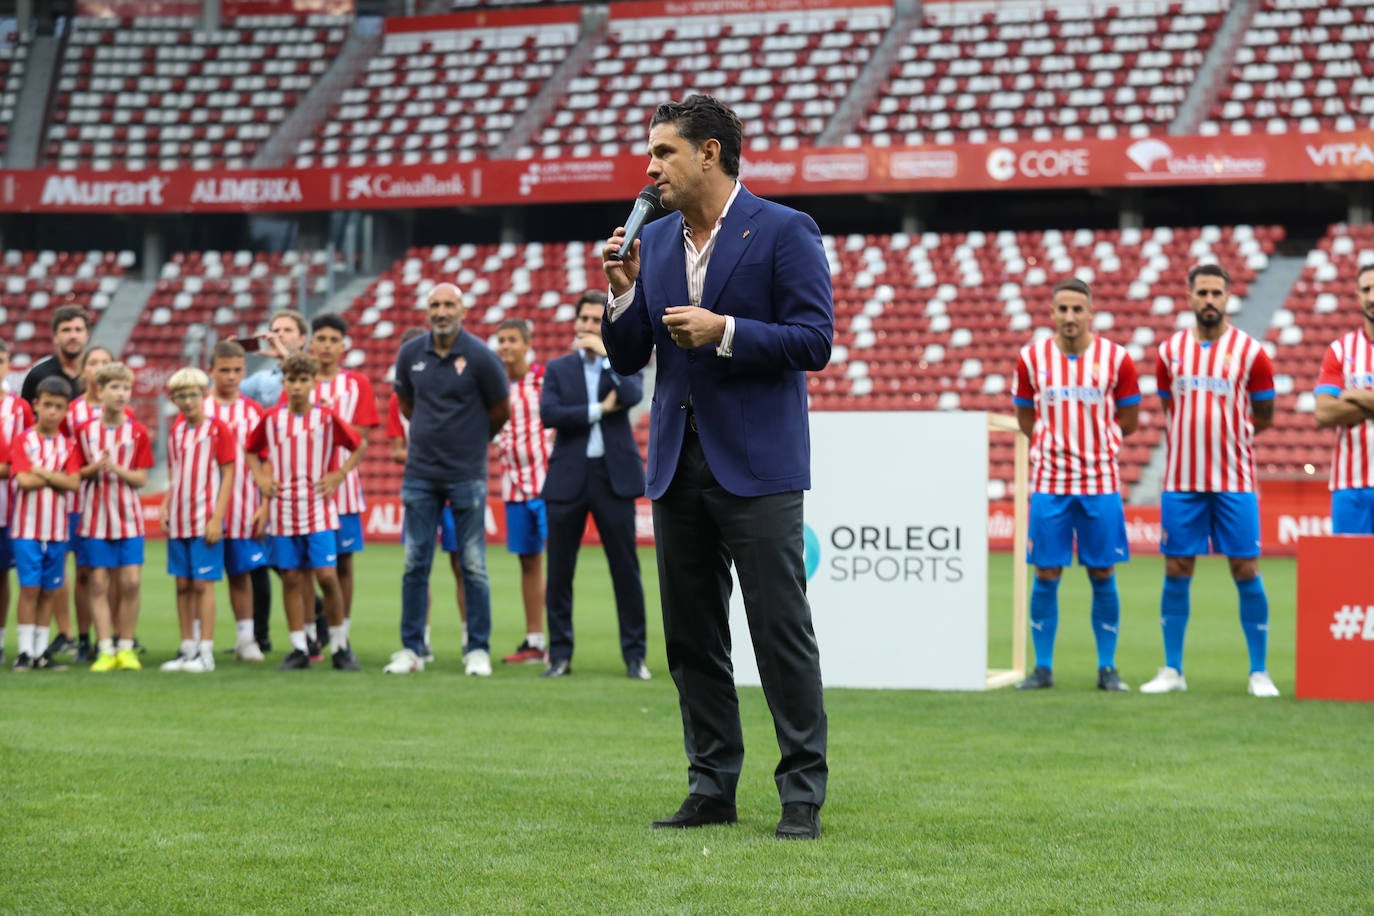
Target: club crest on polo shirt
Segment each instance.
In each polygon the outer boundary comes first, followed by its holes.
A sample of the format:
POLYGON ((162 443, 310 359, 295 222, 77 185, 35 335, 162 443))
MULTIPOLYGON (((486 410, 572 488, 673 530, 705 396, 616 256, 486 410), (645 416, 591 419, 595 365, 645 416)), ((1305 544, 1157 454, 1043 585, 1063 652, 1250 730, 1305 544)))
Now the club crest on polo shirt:
POLYGON ((458 357, 454 364, 456 374, 461 376, 464 372, 467 366, 467 360, 463 357, 458 357))

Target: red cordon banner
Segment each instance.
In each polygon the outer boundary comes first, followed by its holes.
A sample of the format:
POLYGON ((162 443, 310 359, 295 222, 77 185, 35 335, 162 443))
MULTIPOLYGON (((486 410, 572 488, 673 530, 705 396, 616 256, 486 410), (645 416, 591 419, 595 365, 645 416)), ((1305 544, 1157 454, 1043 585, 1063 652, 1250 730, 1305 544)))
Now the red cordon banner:
MULTIPOLYGON (((1244 137, 1168 137, 1070 142, 903 147, 835 148, 749 153, 743 159, 741 175, 753 192, 768 196, 1206 184, 1308 183, 1374 180, 1374 131, 1244 137)), ((253 212, 394 209, 624 200, 632 197, 645 181, 646 156, 630 155, 602 158, 481 161, 461 164, 231 171, 119 172, 20 170, 0 171, 0 212, 253 212)))

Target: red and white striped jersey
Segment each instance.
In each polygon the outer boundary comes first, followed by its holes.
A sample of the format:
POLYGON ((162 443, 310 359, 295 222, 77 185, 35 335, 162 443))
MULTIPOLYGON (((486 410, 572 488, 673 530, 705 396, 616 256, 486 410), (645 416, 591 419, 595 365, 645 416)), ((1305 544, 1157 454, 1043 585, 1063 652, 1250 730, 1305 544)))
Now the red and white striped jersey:
POLYGON ((544 367, 541 363, 530 366, 524 375, 510 384, 510 417, 498 435, 500 458, 502 499, 507 502, 524 502, 539 498, 546 475, 552 430, 544 430, 540 415, 540 402, 544 381, 544 367))
MULTIPOLYGON (((169 538, 190 538, 204 536, 218 496, 221 483, 221 466, 233 464, 244 464, 240 440, 223 420, 207 414, 198 425, 192 426, 182 418, 174 424, 168 436, 169 488, 166 499, 169 538)), ((251 533, 251 515, 248 522, 251 533)))
MULTIPOLYGON (((100 417, 103 405, 95 401, 89 401, 84 394, 76 397, 69 402, 68 410, 59 428, 62 434, 75 439, 76 429, 100 417)), ((82 512, 82 489, 66 494, 67 510, 72 513, 82 512)))
POLYGON ((389 397, 385 432, 389 439, 402 438, 408 445, 409 439, 409 420, 400 412, 398 395, 393 391, 389 397))
POLYGON ((232 404, 222 404, 209 394, 202 403, 205 416, 221 420, 232 432, 236 448, 234 459, 233 480, 228 511, 225 520, 225 534, 227 538, 243 539, 252 538, 252 519, 260 504, 260 494, 244 459, 246 439, 261 419, 263 410, 255 401, 242 395, 232 404))
MULTIPOLYGON (((16 489, 10 526, 11 538, 45 541, 66 541, 68 537, 68 510, 64 493, 49 486, 35 490, 26 491, 16 489)), ((10 445, 10 462, 12 477, 36 468, 78 475, 82 466, 78 448, 70 438, 60 433, 51 437, 42 436, 34 426, 19 435, 10 445)))
MULTIPOLYGON (((33 425, 35 418, 31 407, 28 402, 19 395, 13 393, 0 396, 0 439, 7 445, 15 440, 24 430, 33 425)), ((12 492, 15 487, 12 477, 0 482, 0 527, 8 526, 12 492)))
POLYGON ((279 406, 266 411, 246 442, 246 451, 258 455, 270 464, 278 489, 277 495, 269 501, 268 532, 278 536, 294 536, 338 529, 338 513, 334 499, 321 497, 312 486, 329 471, 339 467, 341 450, 358 448, 360 436, 330 408, 316 405, 304 415, 293 415, 287 406, 279 406))
MULTIPOLYGON (((1374 389, 1374 344, 1362 328, 1342 335, 1329 346, 1323 357, 1316 389, 1316 394, 1327 394, 1338 397, 1344 389, 1374 389)), ((1341 426, 1336 428, 1336 446, 1333 456, 1329 484, 1331 490, 1374 487, 1374 469, 1370 466, 1374 458, 1374 423, 1366 421, 1353 426, 1341 426)))
POLYGON ((1018 360, 1016 389, 1013 400, 1018 407, 1035 407, 1036 419, 1031 445, 1032 488, 1035 492, 1065 495, 1095 495, 1120 491, 1119 454, 1122 436, 1117 420, 1117 408, 1137 405, 1140 400, 1137 371, 1125 348, 1096 335, 1084 352, 1072 357, 1061 352, 1052 337, 1022 347, 1018 360))
POLYGON ((1163 490, 1191 492, 1252 492, 1255 488, 1253 445, 1254 433, 1252 401, 1272 400, 1274 392, 1272 363, 1258 341, 1231 325, 1216 342, 1200 343, 1190 328, 1177 331, 1160 345, 1156 365, 1158 393, 1169 406, 1166 431, 1167 457, 1163 490))
MULTIPOLYGON (((81 492, 82 512, 78 532, 80 536, 105 540, 117 540, 143 536, 145 532, 139 491, 112 472, 102 472, 82 481, 81 492)), ((119 426, 109 427, 98 419, 89 421, 77 428, 75 438, 83 466, 92 464, 108 453, 113 463, 128 470, 148 469, 154 466, 150 438, 146 429, 141 423, 126 417, 119 426)))
MULTIPOLYGON (((357 431, 367 430, 380 424, 374 391, 370 382, 364 375, 345 369, 330 380, 319 379, 312 395, 312 403, 321 403, 332 408, 337 415, 357 431)), ((365 504, 359 470, 355 467, 335 493, 334 500, 337 511, 341 514, 358 514, 365 510, 365 504)), ((339 456, 340 466, 352 455, 351 449, 343 449, 339 456)))

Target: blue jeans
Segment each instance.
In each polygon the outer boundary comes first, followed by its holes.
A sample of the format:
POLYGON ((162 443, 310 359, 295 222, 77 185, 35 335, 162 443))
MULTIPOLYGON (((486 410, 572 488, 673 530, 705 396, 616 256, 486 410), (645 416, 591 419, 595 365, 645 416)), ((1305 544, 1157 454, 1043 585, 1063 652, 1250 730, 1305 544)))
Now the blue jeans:
POLYGON ((485 517, 487 488, 486 480, 440 481, 406 475, 403 479, 401 493, 404 511, 405 565, 402 582, 402 613, 400 631, 403 647, 423 655, 425 625, 429 602, 429 581, 441 512, 446 502, 451 508, 456 532, 467 609, 468 650, 489 650, 491 616, 489 583, 486 567, 485 517))

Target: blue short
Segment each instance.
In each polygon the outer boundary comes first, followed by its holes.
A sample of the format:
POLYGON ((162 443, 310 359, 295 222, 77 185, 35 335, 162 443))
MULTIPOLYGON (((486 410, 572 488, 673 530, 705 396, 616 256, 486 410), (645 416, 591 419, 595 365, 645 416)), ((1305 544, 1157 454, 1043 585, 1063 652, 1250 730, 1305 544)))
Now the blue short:
POLYGON ((304 535, 284 536, 269 536, 268 543, 271 565, 278 570, 310 570, 335 567, 337 563, 336 533, 332 530, 304 535))
POLYGON ((1374 534, 1374 488, 1335 489, 1331 494, 1331 507, 1332 533, 1339 535, 1367 535, 1374 534))
POLYGON ((167 546, 167 570, 169 575, 184 579, 203 581, 219 581, 223 578, 224 562, 224 540, 208 546, 203 536, 185 538, 169 538, 167 546))
MULTIPOLYGON (((15 560, 12 543, 9 533, 9 527, 0 527, 0 571, 5 571, 15 568, 15 560)), ((8 485, 0 482, 0 486, 8 485)))
POLYGON ((16 564, 18 582, 21 588, 37 587, 44 591, 51 591, 61 588, 64 582, 66 547, 65 542, 43 541, 15 537, 12 542, 16 564))
POLYGON ((363 531, 360 514, 340 514, 339 519, 339 528, 335 531, 337 555, 351 554, 361 552, 364 546, 363 531))
POLYGON ((1257 495, 1253 492, 1166 492, 1161 496, 1161 551, 1165 556, 1186 557, 1215 552, 1234 559, 1249 559, 1258 557, 1261 552, 1260 526, 1257 495))
POLYGON ((238 576, 266 566, 268 561, 267 545, 264 541, 255 539, 232 538, 224 540, 224 563, 226 572, 231 576, 238 576))
POLYGON ((1050 568, 1071 565, 1076 539, 1079 565, 1092 569, 1104 569, 1129 560, 1129 546, 1126 531, 1123 504, 1119 493, 1087 495, 1062 495, 1042 493, 1031 493, 1029 516, 1027 562, 1038 568, 1050 568))
POLYGON ((545 504, 542 498, 523 502, 505 502, 505 516, 507 531, 507 546, 510 553, 525 556, 541 554, 544 550, 547 537, 547 516, 545 504))
POLYGON ((112 569, 128 566, 142 566, 144 562, 144 539, 140 536, 120 539, 82 538, 85 562, 81 562, 82 553, 78 551, 78 564, 93 568, 112 569))
POLYGON ((85 555, 81 537, 78 533, 81 517, 81 512, 70 512, 68 516, 68 539, 66 543, 67 552, 77 554, 77 566, 86 566, 90 565, 85 560, 85 555))

